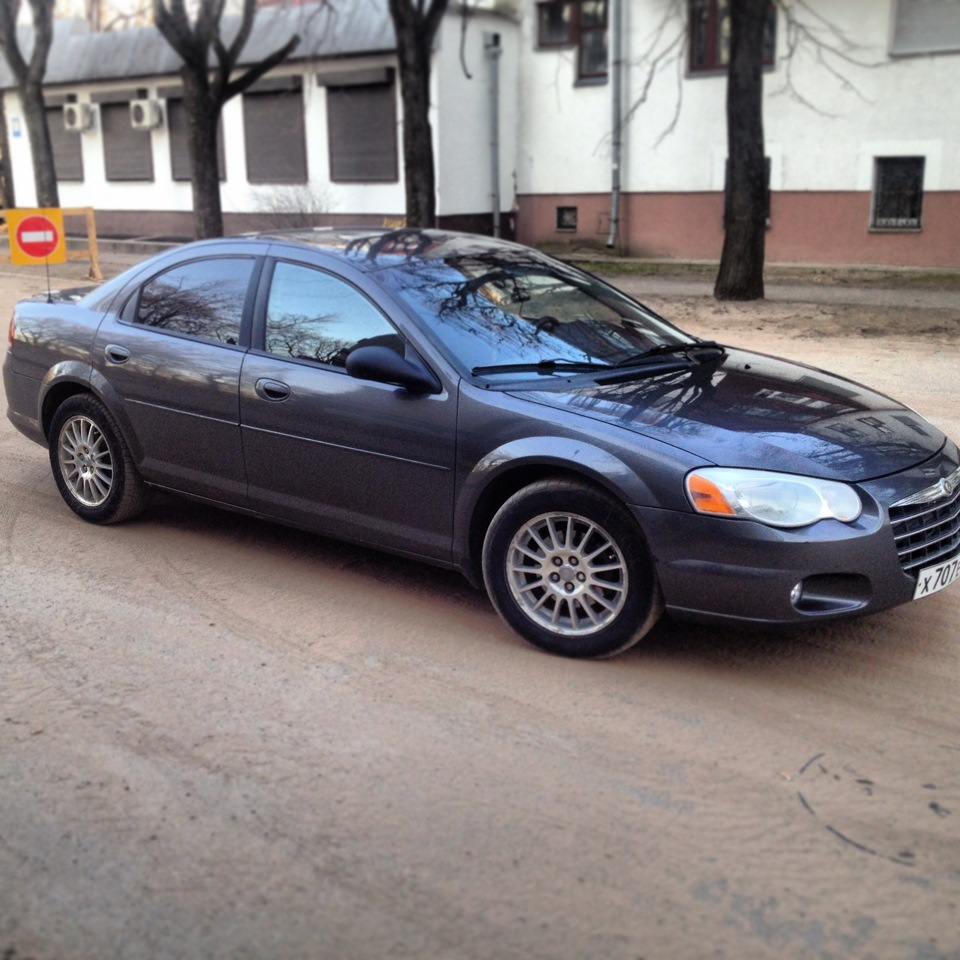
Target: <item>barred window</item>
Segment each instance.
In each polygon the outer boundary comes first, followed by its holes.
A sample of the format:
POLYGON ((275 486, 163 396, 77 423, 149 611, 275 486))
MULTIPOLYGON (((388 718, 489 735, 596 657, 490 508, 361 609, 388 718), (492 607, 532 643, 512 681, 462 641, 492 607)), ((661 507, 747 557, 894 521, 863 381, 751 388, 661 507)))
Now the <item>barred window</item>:
POLYGON ((872 225, 873 229, 919 229, 921 225, 925 157, 877 157, 875 161, 872 225))

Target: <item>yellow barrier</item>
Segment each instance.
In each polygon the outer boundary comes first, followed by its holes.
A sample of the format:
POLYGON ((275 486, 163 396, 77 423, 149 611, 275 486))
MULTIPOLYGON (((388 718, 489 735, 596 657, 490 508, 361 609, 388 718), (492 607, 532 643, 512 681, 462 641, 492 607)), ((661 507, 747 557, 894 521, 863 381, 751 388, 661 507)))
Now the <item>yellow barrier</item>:
MULTIPOLYGON (((62 208, 63 218, 74 217, 84 217, 86 221, 87 241, 87 247, 81 250, 67 251, 67 260, 79 260, 90 259, 90 269, 88 273, 88 280, 103 281, 103 276, 100 269, 94 208, 90 207, 78 207, 76 208, 62 208)), ((0 217, 4 217, 4 222, 0 226, 0 236, 7 233, 5 210, 0 207, 0 217)), ((9 262, 11 258, 7 255, 0 255, 0 261, 9 262)))

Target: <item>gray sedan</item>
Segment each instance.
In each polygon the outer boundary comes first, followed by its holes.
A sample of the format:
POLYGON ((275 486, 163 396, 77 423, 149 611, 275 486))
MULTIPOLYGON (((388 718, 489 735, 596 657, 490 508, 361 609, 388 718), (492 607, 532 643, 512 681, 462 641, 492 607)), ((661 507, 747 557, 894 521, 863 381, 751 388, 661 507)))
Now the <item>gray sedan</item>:
POLYGON ((310 231, 190 244, 145 262, 78 299, 22 301, 15 310, 4 377, 10 420, 25 435, 49 448, 53 476, 67 505, 85 521, 108 523, 129 519, 144 508, 150 488, 162 488, 210 503, 460 570, 476 585, 484 584, 496 609, 517 632, 544 650, 579 657, 609 657, 639 641, 665 609, 679 618, 758 624, 795 624, 879 610, 934 593, 960 579, 960 458, 957 446, 921 416, 883 395, 823 371, 689 336, 614 288, 563 262, 518 245, 446 231, 310 231))

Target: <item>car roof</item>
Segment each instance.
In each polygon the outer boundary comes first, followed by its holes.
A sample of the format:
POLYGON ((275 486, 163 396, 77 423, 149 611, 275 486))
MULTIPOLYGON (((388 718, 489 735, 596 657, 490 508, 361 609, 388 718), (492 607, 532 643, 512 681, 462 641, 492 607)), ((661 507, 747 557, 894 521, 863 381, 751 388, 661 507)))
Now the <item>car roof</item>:
POLYGON ((308 247, 332 256, 349 259, 359 267, 365 260, 372 266, 378 257, 401 257, 407 261, 430 261, 469 258, 473 256, 492 257, 499 255, 505 259, 516 260, 518 256, 545 260, 542 254, 522 245, 496 238, 474 234, 440 229, 359 227, 316 227, 253 233, 244 236, 254 239, 308 247))

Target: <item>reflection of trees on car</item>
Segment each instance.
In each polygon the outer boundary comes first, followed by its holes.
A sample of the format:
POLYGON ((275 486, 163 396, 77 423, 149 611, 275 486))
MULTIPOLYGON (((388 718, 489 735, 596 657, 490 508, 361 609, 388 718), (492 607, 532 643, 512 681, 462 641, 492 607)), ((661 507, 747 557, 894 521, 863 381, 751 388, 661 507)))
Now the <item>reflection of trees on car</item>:
POLYGON ((266 348, 269 353, 330 364, 343 365, 346 353, 351 345, 348 340, 327 335, 322 332, 324 325, 337 318, 332 315, 308 316, 303 314, 281 313, 270 316, 266 339, 266 348))
POLYGON ((236 289, 213 280, 197 285, 186 286, 186 280, 160 277, 143 289, 138 312, 138 323, 152 327, 229 344, 238 344, 244 291, 238 297, 236 289))

